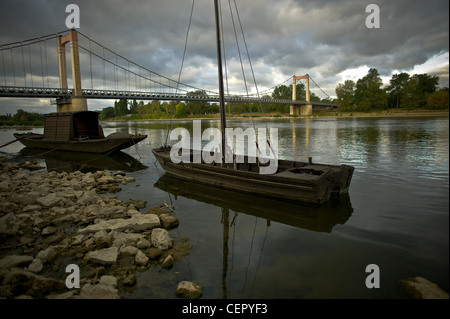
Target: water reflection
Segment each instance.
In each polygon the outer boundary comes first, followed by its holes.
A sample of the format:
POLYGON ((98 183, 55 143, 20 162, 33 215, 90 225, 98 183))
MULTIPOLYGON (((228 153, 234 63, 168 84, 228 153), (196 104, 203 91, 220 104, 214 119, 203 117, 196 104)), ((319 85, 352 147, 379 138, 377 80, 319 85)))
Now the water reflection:
POLYGON ((238 213, 243 213, 267 220, 267 223, 276 222, 291 226, 319 232, 331 232, 335 225, 346 223, 353 211, 349 196, 343 196, 339 198, 334 198, 320 207, 309 206, 293 202, 266 198, 257 196, 228 190, 220 189, 208 186, 181 180, 165 174, 155 183, 156 187, 173 195, 177 196, 181 196, 217 206, 238 213))
POLYGON ((50 152, 32 148, 25 147, 19 151, 19 156, 39 158, 44 160, 48 171, 69 172, 77 171, 86 172, 101 170, 105 170, 131 172, 142 170, 148 168, 133 157, 121 151, 107 155, 88 153, 84 153, 60 151, 50 151, 50 152))
POLYGON ((364 172, 370 168, 382 169, 388 165, 392 168, 399 167, 401 171, 408 167, 426 174, 444 170, 448 171, 447 161, 448 157, 448 127, 440 127, 441 122, 437 120, 399 119, 360 119, 344 120, 340 122, 341 126, 336 130, 337 134, 336 146, 339 153, 339 157, 355 166, 357 171, 364 172))
MULTIPOLYGON (((353 210, 349 196, 336 198, 319 207, 306 206, 297 203, 265 198, 217 188, 181 180, 165 174, 155 183, 156 187, 174 196, 176 201, 179 196, 218 207, 221 212, 220 224, 222 229, 221 248, 222 253, 221 268, 221 298, 235 297, 238 293, 251 298, 255 285, 259 270, 268 267, 263 257, 265 244, 268 238, 278 237, 278 230, 276 225, 273 233, 268 229, 275 223, 316 232, 331 233, 336 224, 345 224, 352 214, 353 210), (250 244, 249 251, 245 251, 245 247, 250 244), (267 226, 260 226, 261 222, 267 226)), ((213 227, 218 230, 215 226, 208 224, 209 230, 213 227)), ((214 264, 219 265, 218 260, 214 264)))

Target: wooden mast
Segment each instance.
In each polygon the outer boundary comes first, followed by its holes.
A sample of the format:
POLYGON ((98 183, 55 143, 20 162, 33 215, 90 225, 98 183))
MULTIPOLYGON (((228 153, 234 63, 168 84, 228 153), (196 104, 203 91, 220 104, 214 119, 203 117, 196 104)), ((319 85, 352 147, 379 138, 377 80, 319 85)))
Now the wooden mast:
POLYGON ((219 7, 218 0, 214 0, 215 13, 216 29, 217 50, 218 62, 218 69, 219 91, 219 97, 220 111, 221 123, 222 143, 221 147, 222 159, 222 164, 225 164, 225 157, 226 143, 225 132, 226 126, 225 109, 224 96, 223 73, 222 62, 221 47, 220 26, 219 7))

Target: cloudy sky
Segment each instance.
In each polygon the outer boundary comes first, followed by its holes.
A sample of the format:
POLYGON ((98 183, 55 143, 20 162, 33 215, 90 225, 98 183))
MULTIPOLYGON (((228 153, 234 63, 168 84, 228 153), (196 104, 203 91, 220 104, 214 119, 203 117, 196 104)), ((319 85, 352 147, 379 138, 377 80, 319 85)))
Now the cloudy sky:
MULTIPOLYGON (((440 76, 440 87, 449 87, 449 0, 443 0, 277 0, 235 0, 237 5, 259 90, 263 91, 283 82, 293 75, 309 74, 329 95, 334 96, 336 86, 347 79, 356 80, 366 75, 369 68, 377 68, 387 86, 392 74, 401 72, 424 73, 440 76), (380 10, 380 28, 367 28, 365 22, 370 13, 366 13, 366 7, 372 3, 377 4, 380 10)), ((69 0, 0 0, 0 44, 24 40, 66 30, 66 6, 73 3, 80 7, 80 32, 139 65, 174 79, 178 79, 192 0, 69 0)), ((181 82, 200 88, 217 91, 217 79, 215 29, 212 0, 196 0, 192 20, 181 82)), ((230 89, 231 93, 241 94, 245 93, 228 0, 222 0, 225 40, 230 89)), ((55 107, 49 105, 49 100, 23 99, 0 99, 0 114, 13 113, 18 108, 41 112, 54 111, 55 107)), ((99 100, 89 100, 90 109, 99 109, 111 105, 111 101, 99 100)), ((242 40, 239 36, 240 48, 246 68, 245 76, 250 83, 251 77, 242 40)), ((55 58, 47 67, 53 79, 57 79, 57 62, 55 58)), ((56 57, 56 42, 48 42, 46 49, 56 57)), ((93 82, 101 86, 102 80, 94 71, 93 82)), ((82 87, 90 87, 91 79, 84 77, 82 87)), ((4 79, 0 71, 0 85, 4 85, 4 79)), ((234 11, 235 24, 239 23, 234 11)), ((97 69, 101 68, 101 63, 97 63, 97 69)))

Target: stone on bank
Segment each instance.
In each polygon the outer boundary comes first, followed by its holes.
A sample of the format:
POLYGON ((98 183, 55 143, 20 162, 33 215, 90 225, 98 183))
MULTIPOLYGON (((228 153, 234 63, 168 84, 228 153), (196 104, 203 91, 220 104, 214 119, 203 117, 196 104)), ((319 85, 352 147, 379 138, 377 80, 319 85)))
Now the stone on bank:
MULTIPOLYGON (((178 225, 178 220, 162 207, 153 207, 143 214, 137 210, 145 207, 146 202, 129 200, 125 202, 111 195, 100 195, 107 187, 134 182, 134 178, 126 178, 124 173, 112 173, 101 171, 93 173, 83 173, 79 172, 65 173, 50 172, 28 173, 21 170, 16 165, 6 163, 0 160, 0 240, 7 238, 11 251, 4 247, 0 261, 0 298, 54 298, 58 299, 97 298, 120 298, 119 289, 124 286, 133 287, 136 283, 135 270, 153 266, 168 268, 190 248, 174 242, 165 228, 170 229, 178 225), (44 277, 51 273, 61 273, 69 260, 81 267, 81 288, 68 291, 63 280, 44 277)), ((195 293, 180 293, 181 296, 195 296, 195 293)))

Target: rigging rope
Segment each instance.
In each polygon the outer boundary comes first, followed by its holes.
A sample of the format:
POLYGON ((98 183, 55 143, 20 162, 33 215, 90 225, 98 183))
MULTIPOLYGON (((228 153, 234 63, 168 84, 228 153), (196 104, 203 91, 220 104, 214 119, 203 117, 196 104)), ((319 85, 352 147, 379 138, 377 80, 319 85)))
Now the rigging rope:
MULTIPOLYGON (((233 0, 241 32, 249 63, 256 91, 257 97, 260 98, 260 96, 254 71, 249 52, 247 43, 245 37, 245 35, 240 17, 239 12, 236 1, 233 0)), ((232 21, 238 50, 244 80, 247 96, 248 97, 250 96, 248 90, 244 71, 243 64, 239 47, 237 34, 234 21, 233 12, 231 6, 231 0, 228 0, 229 3, 232 21)), ((255 129, 256 137, 256 142, 255 140, 256 147, 260 155, 262 154, 258 142, 258 132, 255 128, 255 125, 252 111, 252 107, 250 104, 250 111, 253 127, 255 129)), ((264 122, 266 129, 266 134, 265 139, 275 157, 276 155, 272 146, 270 142, 270 135, 268 139, 267 133, 268 135, 268 129, 267 122, 264 122)), ((260 109, 264 117, 264 110, 260 101, 260 109)), ((258 163, 259 166, 259 160, 258 163)))
MULTIPOLYGON (((112 65, 124 70, 125 74, 125 81, 128 86, 128 79, 127 72, 133 75, 139 75, 133 71, 129 68, 130 64, 135 67, 139 68, 139 67, 148 72, 157 76, 160 78, 159 82, 148 77, 141 75, 139 76, 144 79, 160 85, 161 86, 172 89, 176 89, 176 87, 181 85, 186 88, 182 90, 188 93, 188 90, 202 90, 208 93, 216 95, 218 93, 209 90, 205 90, 183 83, 179 83, 171 85, 163 83, 161 79, 170 82, 176 83, 176 81, 158 73, 150 70, 131 61, 123 56, 112 50, 104 46, 98 42, 92 39, 86 35, 78 31, 77 31, 79 35, 89 40, 93 43, 97 45, 114 55, 126 61, 128 65, 128 69, 105 58, 105 61, 112 65)), ((101 55, 92 52, 93 55, 99 57, 97 58, 104 59, 101 55)), ((79 43, 79 47, 89 52, 89 50, 79 43)), ((178 90, 181 91, 180 87, 178 90)))
MULTIPOLYGON (((185 53, 186 55, 188 41, 189 33, 192 21, 193 12, 195 3, 195 0, 192 0, 192 3, 190 16, 186 35, 184 48, 183 52, 181 65, 180 70, 178 77, 177 85, 175 93, 176 95, 178 92, 179 86, 185 58, 185 53)), ((172 117, 171 116, 167 130, 166 135, 164 146, 165 149, 167 146, 167 142, 169 134, 169 132, 171 128, 172 121, 172 117)), ((174 115, 173 113, 172 116, 174 115)))

